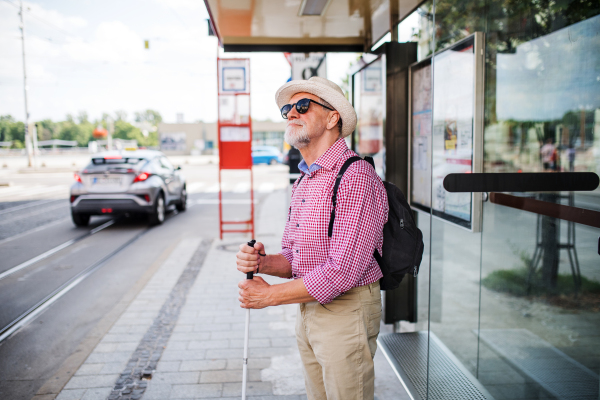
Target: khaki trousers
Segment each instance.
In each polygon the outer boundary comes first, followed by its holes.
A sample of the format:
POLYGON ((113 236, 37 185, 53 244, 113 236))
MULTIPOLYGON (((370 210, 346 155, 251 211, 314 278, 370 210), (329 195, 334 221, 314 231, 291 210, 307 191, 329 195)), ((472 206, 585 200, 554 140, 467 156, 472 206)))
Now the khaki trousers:
POLYGON ((377 347, 376 340, 379 333, 381 314, 381 298, 379 281, 372 284, 354 288, 325 305, 314 302, 300 304, 296 325, 296 335, 303 366, 307 396, 309 400, 374 400, 374 366, 373 359, 377 347))

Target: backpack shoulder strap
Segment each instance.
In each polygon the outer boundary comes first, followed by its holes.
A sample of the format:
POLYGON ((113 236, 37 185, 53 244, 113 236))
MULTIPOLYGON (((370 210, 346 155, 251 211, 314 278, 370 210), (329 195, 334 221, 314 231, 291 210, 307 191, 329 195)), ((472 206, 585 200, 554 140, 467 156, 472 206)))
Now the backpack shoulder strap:
POLYGON ((362 158, 358 156, 354 156, 347 159, 339 171, 336 179, 333 191, 332 200, 333 207, 332 210, 328 230, 328 236, 331 237, 332 235, 335 216, 335 212, 337 201, 337 192, 343 176, 348 167, 353 163, 357 161, 362 160, 362 158))

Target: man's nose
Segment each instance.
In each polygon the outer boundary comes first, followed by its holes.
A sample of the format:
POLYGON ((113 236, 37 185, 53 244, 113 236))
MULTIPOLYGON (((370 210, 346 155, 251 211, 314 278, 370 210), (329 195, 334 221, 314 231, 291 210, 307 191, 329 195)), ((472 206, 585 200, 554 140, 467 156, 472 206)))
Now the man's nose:
POLYGON ((287 119, 298 119, 300 116, 296 109, 295 104, 288 113, 287 115, 287 119))

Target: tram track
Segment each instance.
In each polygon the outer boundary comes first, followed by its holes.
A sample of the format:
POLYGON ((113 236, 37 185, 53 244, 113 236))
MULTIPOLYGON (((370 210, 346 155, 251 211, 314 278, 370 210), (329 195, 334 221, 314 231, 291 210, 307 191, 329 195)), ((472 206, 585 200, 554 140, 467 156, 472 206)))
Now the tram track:
MULTIPOLYGON (((149 231, 150 228, 146 227, 122 244, 76 274, 67 280, 29 308, 24 312, 0 329, 0 344, 9 337, 38 316, 54 303, 105 264, 112 258, 128 247, 149 231)), ((50 254, 45 253, 28 261, 29 264, 20 268, 21 270, 40 261, 43 258, 36 260, 36 258, 46 255, 45 258, 57 253, 67 247, 73 244, 68 241, 50 251, 57 250, 50 254)), ((78 242, 114 224, 115 220, 112 220, 96 228, 79 238, 75 239, 78 242)))

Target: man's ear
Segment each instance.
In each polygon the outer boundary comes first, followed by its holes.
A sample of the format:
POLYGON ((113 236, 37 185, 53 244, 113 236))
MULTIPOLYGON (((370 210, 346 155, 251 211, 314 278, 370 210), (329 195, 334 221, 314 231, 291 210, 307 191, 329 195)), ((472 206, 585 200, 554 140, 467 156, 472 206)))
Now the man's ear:
POLYGON ((329 116, 328 117, 327 129, 330 130, 335 128, 340 118, 340 114, 336 111, 331 111, 329 116))

